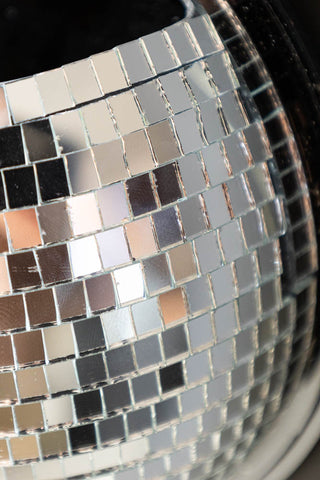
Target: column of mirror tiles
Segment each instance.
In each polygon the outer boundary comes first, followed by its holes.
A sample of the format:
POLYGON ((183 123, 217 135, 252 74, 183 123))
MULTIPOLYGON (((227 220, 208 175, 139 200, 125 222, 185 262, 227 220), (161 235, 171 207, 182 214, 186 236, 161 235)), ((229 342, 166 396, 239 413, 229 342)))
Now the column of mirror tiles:
POLYGON ((303 192, 300 185, 297 189, 297 176, 305 185, 305 176, 302 170, 300 157, 286 117, 276 93, 269 80, 267 72, 258 56, 248 57, 245 62, 240 53, 239 46, 249 39, 241 35, 234 18, 231 22, 226 12, 217 17, 217 30, 221 36, 225 47, 236 63, 236 70, 244 78, 266 126, 276 163, 279 170, 284 190, 288 196, 289 216, 293 233, 296 259, 296 275, 303 280, 306 275, 316 272, 317 266, 314 223, 309 219, 310 211, 310 198, 305 188, 303 192), (292 198, 295 189, 296 198, 292 198))
POLYGON ((3 99, 1 107, 6 115, 3 121, 5 126, 9 124, 10 110, 13 122, 17 123, 51 114, 55 112, 73 108, 78 105, 117 91, 126 89, 131 86, 142 81, 146 81, 164 71, 173 70, 186 63, 193 62, 204 56, 223 50, 221 43, 208 17, 202 16, 194 19, 184 20, 166 29, 128 43, 109 51, 95 55, 88 59, 80 61, 24 79, 4 84, 1 90, 3 99), (9 108, 8 110, 4 96, 5 89, 9 108))
MULTIPOLYGON (((161 387, 164 392, 168 391, 178 387, 182 385, 183 381, 183 375, 181 367, 179 369, 179 364, 176 363, 160 371, 161 387), (175 382, 172 381, 172 376, 177 377, 179 381, 175 382)), ((120 406, 122 407, 125 406, 127 400, 125 399, 129 392, 128 386, 124 386, 125 382, 121 384, 115 384, 112 386, 107 386, 104 392, 104 397, 109 403, 109 408, 114 408, 114 404, 111 402, 120 401, 115 399, 121 398, 124 403, 120 406)), ((226 376, 220 377, 219 376, 214 380, 215 388, 212 382, 207 385, 207 389, 210 386, 212 392, 211 397, 211 403, 216 404, 214 403, 221 400, 221 391, 223 396, 228 396, 227 378, 226 376), (219 385, 219 391, 218 398, 214 392, 217 392, 217 388, 219 385)), ((242 366, 242 369, 237 368, 233 371, 231 381, 232 388, 236 391, 244 387, 245 385, 246 389, 248 385, 246 375, 245 371, 242 366)), ((137 393, 133 393, 141 397, 143 388, 140 388, 144 385, 144 390, 146 393, 146 386, 149 381, 149 386, 147 389, 152 396, 150 389, 150 381, 152 385, 150 374, 144 377, 139 377, 132 382, 136 381, 140 383, 140 385, 136 385, 137 388, 132 390, 137 393)), ((204 397, 204 393, 200 393, 199 389, 195 390, 186 392, 185 396, 187 396, 185 400, 182 399, 181 403, 183 409, 187 408, 185 413, 189 414, 190 404, 190 398, 188 402, 187 397, 193 396, 193 401, 197 397, 199 399, 204 397)), ((135 432, 135 423, 134 419, 136 415, 137 416, 142 415, 142 411, 145 412, 145 408, 137 414, 127 414, 127 421, 129 425, 129 433, 133 434, 137 432, 135 432), (134 430, 130 432, 130 428, 134 430)), ((29 407, 29 414, 36 408, 31 405, 27 406, 25 405, 20 408, 20 413, 15 416, 16 420, 18 418, 22 424, 26 425, 26 416, 21 414, 23 409, 26 411, 29 407)), ((77 396, 75 401, 76 407, 77 412, 81 411, 81 406, 85 405, 81 401, 80 396, 77 396)), ((156 415, 157 421, 159 423, 161 415, 160 416, 161 410, 160 404, 154 408, 156 408, 156 415)), ((192 410, 195 411, 204 408, 199 406, 198 402, 192 401, 193 406, 192 410), (196 409, 194 404, 196 403, 196 409)), ((92 409, 97 408, 97 401, 95 402, 92 397, 92 401, 90 402, 92 409)), ((82 429, 79 427, 77 431, 79 434, 88 430, 88 425, 85 429, 83 425, 82 429)), ((70 406, 68 409, 66 404, 64 403, 63 411, 65 416, 67 415, 66 411, 70 411, 70 406)), ((86 396, 90 396, 97 395, 93 392, 89 392, 81 395, 86 396)), ((108 421, 111 427, 111 423, 114 423, 114 429, 116 424, 113 418, 108 421)), ((201 373, 202 380, 209 374, 201 373)), ((76 449, 80 449, 85 446, 80 443, 76 449)), ((231 405, 234 400, 229 400, 229 407, 226 408, 231 408, 231 405)), ((230 417, 231 422, 234 418, 234 411, 230 417)), ((43 440, 48 437, 48 435, 42 435, 43 440)), ((173 419, 173 417, 164 419, 167 421, 173 419)), ((168 399, 163 402, 168 402, 173 400, 168 399)), ((239 416, 243 417, 242 416, 242 412, 239 412, 239 416)), ((72 438, 72 432, 76 432, 75 428, 71 433, 72 438)), ((52 400, 51 402, 57 402, 57 400, 52 400)), ((14 459, 17 461, 21 461, 21 459, 14 459)), ((6 424, 10 423, 9 418, 6 424)), ((88 438, 86 438, 85 442, 88 442, 88 438)), ((44 411, 46 411, 46 407, 44 407, 44 411)), ((112 442, 112 438, 108 440, 112 442)), ((92 442, 92 446, 96 445, 92 442)), ((61 454, 60 450, 57 454, 61 454)), ((38 428, 41 428, 40 423, 38 428)), ((74 441, 77 442, 78 438, 74 441)), ((8 409, 10 407, 4 407, 8 409)), ((105 425, 105 421, 104 423, 101 425, 105 425)), ((282 357, 282 362, 284 359, 282 357)), ((215 416, 217 413, 215 411, 215 416)), ((37 427, 34 426, 33 429, 37 427)), ((88 445, 86 443, 86 448, 88 445)), ((53 434, 50 435, 53 437, 53 434)), ((14 443, 14 440, 11 441, 14 443)), ((1 412, 5 413, 4 411, 1 412)))

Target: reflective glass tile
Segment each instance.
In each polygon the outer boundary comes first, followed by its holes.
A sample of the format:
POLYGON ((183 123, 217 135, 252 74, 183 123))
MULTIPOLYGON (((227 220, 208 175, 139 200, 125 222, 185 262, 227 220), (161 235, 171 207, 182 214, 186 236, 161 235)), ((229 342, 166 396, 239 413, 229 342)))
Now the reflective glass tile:
POLYGON ((63 325, 59 325, 54 328, 47 328, 43 330, 44 341, 47 355, 49 362, 55 359, 67 357, 75 355, 75 349, 73 340, 72 329, 70 324, 65 324, 63 325))
POLYGON ((111 50, 91 56, 91 59, 99 81, 101 87, 104 94, 110 93, 127 87, 127 82, 123 71, 121 67, 120 62, 115 50, 111 50))
POLYGON ((255 124, 249 126, 244 130, 244 134, 252 156, 255 163, 264 160, 271 157, 271 153, 267 144, 265 140, 265 134, 263 128, 257 123, 253 123, 255 124))
POLYGON ((67 158, 68 169, 72 190, 74 194, 79 193, 87 191, 99 187, 99 184, 96 170, 91 150, 85 150, 83 151, 68 155, 67 158))
POLYGON ((200 105, 201 116, 203 124, 205 135, 207 140, 209 144, 219 140, 226 135, 223 124, 223 121, 219 107, 219 106, 216 100, 210 100, 205 102, 200 105))
POLYGON ((173 68, 176 66, 176 62, 171 52, 167 43, 164 35, 162 31, 158 31, 143 37, 143 42, 146 48, 151 59, 152 64, 158 74, 159 73, 173 68))
POLYGON ((236 313, 234 303, 229 303, 215 310, 214 315, 214 323, 216 336, 219 343, 227 339, 232 337, 236 334, 238 329, 236 313))
POLYGON ((252 291, 256 289, 258 285, 256 259, 254 255, 250 255, 248 256, 244 256, 236 260, 235 264, 236 272, 238 287, 240 294, 244 293, 247 291, 252 291))
POLYGON ((124 264, 130 261, 130 257, 124 233, 123 227, 119 227, 97 234, 96 236, 100 254, 102 260, 103 266, 106 269, 119 265, 124 264))
POLYGON ((154 372, 149 373, 132 379, 132 385, 135 401, 136 402, 146 401, 159 395, 156 376, 154 372))
POLYGON ((115 417, 104 421, 99 423, 99 432, 102 445, 105 444, 124 439, 125 435, 122 415, 118 417, 115 417))
POLYGON ((21 128, 17 126, 0 129, 0 167, 8 167, 17 165, 21 165, 25 164, 25 159, 23 146, 22 139, 21 128))
POLYGON ((97 193, 97 197, 100 210, 102 216, 103 224, 107 227, 112 225, 121 223, 124 219, 128 218, 129 214, 129 210, 124 187, 122 183, 120 183, 101 189, 97 193))
POLYGON ((189 307, 189 310, 192 315, 199 312, 209 310, 212 306, 212 302, 210 290, 206 277, 201 277, 197 278, 185 285, 185 289, 189 307))
POLYGON ((166 325, 175 321, 181 320, 186 317, 187 313, 186 307, 183 296, 183 292, 181 288, 176 288, 160 295, 159 298, 159 303, 161 310, 164 322, 166 325))
POLYGON ((12 456, 14 461, 20 461, 33 459, 34 460, 38 458, 39 454, 36 436, 25 436, 13 438, 10 440, 10 444, 12 456))
POLYGON ((93 146, 93 153, 101 184, 106 185, 125 179, 129 176, 124 160, 124 156, 122 144, 122 140, 119 139, 114 141, 93 146))
POLYGON ((193 350, 202 347, 211 343, 213 339, 212 327, 211 322, 211 317, 208 313, 202 316, 190 321, 188 324, 189 335, 190 339, 190 343, 193 350))
POLYGON ((132 175, 136 175, 140 173, 145 172, 154 168, 154 164, 150 147, 145 133, 143 130, 139 130, 123 137, 124 145, 125 155, 129 170, 132 175))
POLYGON ((34 172, 32 167, 23 167, 15 169, 4 171, 5 180, 9 203, 10 208, 17 208, 30 205, 35 205, 37 202, 37 195, 35 181, 34 172))
POLYGON ((230 135, 223 141, 225 149, 233 174, 236 174, 242 171, 247 170, 251 163, 252 162, 251 155, 245 142, 244 141, 243 134, 236 134, 230 135))
POLYGON ((14 342, 17 359, 19 365, 24 365, 44 362, 44 354, 42 337, 40 329, 37 331, 25 332, 18 334, 14 335, 14 342))
POLYGON ((133 94, 130 90, 127 92, 123 93, 116 96, 113 96, 108 99, 114 116, 118 127, 120 131, 121 135, 124 135, 143 128, 144 126, 143 121, 133 94))
POLYGON ((139 40, 134 40, 118 47, 118 49, 122 58, 127 75, 131 84, 133 84, 149 78, 152 76, 152 73, 146 57, 144 54, 142 47, 139 40))
POLYGON ((202 192, 206 187, 206 183, 200 159, 198 158, 196 154, 190 154, 183 157, 178 163, 180 173, 183 185, 186 195, 190 195, 195 193, 202 192))
POLYGON ((92 424, 84 425, 72 428, 69 431, 71 445, 72 451, 81 451, 82 449, 86 449, 90 447, 94 447, 96 444, 96 439, 95 432, 93 423, 92 424))
POLYGON ((36 254, 38 258, 42 276, 43 280, 45 284, 49 284, 63 281, 71 279, 71 272, 67 246, 64 244, 37 250, 36 254))
POLYGON ((99 389, 94 391, 87 392, 73 396, 76 412, 76 414, 79 421, 87 420, 93 417, 100 416, 102 413, 102 406, 100 394, 99 389))
POLYGON ((198 44, 204 56, 218 51, 223 49, 223 46, 219 36, 216 31, 214 26, 210 19, 203 15, 200 15, 189 20, 189 26, 190 26, 198 44))
POLYGON ((239 315, 239 321, 242 328, 248 324, 256 322, 260 314, 260 306, 257 293, 255 292, 250 292, 239 297, 238 301, 239 315))
POLYGON ((68 453, 67 438, 67 434, 65 430, 60 430, 58 431, 42 433, 39 438, 40 440, 40 446, 42 454, 44 458, 59 456, 61 456, 68 453))
POLYGON ((13 353, 12 349, 11 338, 10 336, 1 336, 0 339, 0 368, 12 366, 14 365, 13 353))
POLYGON ((207 75, 205 71, 203 62, 197 62, 193 64, 188 66, 184 69, 184 73, 187 82, 191 90, 195 103, 199 104, 216 96, 216 92, 210 83, 207 75))
POLYGON ((189 198, 185 201, 179 203, 179 208, 184 232, 187 238, 197 235, 206 231, 207 229, 206 221, 203 207, 201 202, 200 197, 196 196, 198 197, 189 198))
POLYGON ((194 355, 186 360, 186 374, 188 381, 189 385, 196 383, 202 382, 210 378, 210 368, 208 360, 208 353, 209 352, 205 351, 194 355))
POLYGON ((6 404, 13 402, 17 400, 17 392, 13 376, 14 375, 10 372, 6 373, 1 373, 0 380, 0 401, 3 403, 8 403, 6 404))
POLYGON ((166 120, 147 127, 147 132, 150 139, 153 150, 157 161, 160 165, 180 156, 180 152, 177 141, 174 135, 171 124, 169 121, 166 120))
POLYGON ((82 282, 74 282, 60 285, 55 288, 59 312, 62 320, 68 319, 85 315, 86 311, 86 307, 84 294, 82 282))
POLYGON ((44 423, 41 405, 40 401, 35 403, 31 403, 23 405, 19 405, 15 406, 15 415, 18 428, 20 432, 36 430, 44 428, 44 423))
POLYGON ((244 255, 245 253, 244 249, 243 238, 239 223, 237 221, 233 221, 221 227, 220 232, 220 239, 226 262, 228 263, 244 255))
POLYGON ((125 228, 128 241, 132 257, 135 258, 139 258, 151 255, 157 252, 157 247, 153 232, 152 225, 149 218, 146 217, 141 219, 127 224, 125 228))
POLYGON ((52 323, 56 323, 56 313, 54 300, 51 288, 46 290, 41 290, 27 293, 25 299, 26 297, 26 302, 29 320, 31 326, 52 323))
POLYGON ((169 36, 175 50, 181 63, 186 63, 190 61, 195 60, 199 55, 195 49, 188 34, 185 22, 179 22, 169 26, 165 30, 169 36))
POLYGON ((184 377, 182 367, 182 363, 180 362, 168 366, 164 368, 160 369, 160 379, 162 391, 164 393, 175 389, 184 386, 184 377))
POLYGON ((146 282, 147 287, 150 293, 153 293, 169 287, 171 284, 171 280, 167 262, 165 254, 162 254, 149 258, 143 261, 143 266, 146 282))
POLYGON ((111 377, 116 377, 134 371, 135 367, 134 366, 131 348, 129 345, 114 349, 106 352, 107 368, 111 377))
POLYGON ((61 153, 67 153, 76 151, 82 149, 87 148, 87 144, 86 137, 83 125, 77 110, 63 113, 58 115, 54 115, 51 120, 52 124, 58 144, 60 148, 61 153))
POLYGON ((5 296, 0 298, 0 330, 3 331, 19 328, 24 328, 26 322, 25 313, 22 295, 15 295, 11 296, 5 296))
POLYGON ((48 119, 23 124, 23 132, 28 153, 30 161, 34 161, 39 160, 56 157, 57 155, 56 149, 53 137, 51 126, 48 119))
MULTIPOLYGON (((50 390, 51 394, 71 391, 79 388, 78 380, 76 374, 73 362, 74 361, 68 360, 65 361, 46 365, 46 375, 50 390)), ((34 368, 30 369, 34 371, 34 368)))
POLYGON ((269 237, 277 236, 284 232, 284 216, 282 212, 282 203, 277 199, 263 206, 262 211, 267 233, 269 237))
POLYGON ((17 289, 40 286, 41 282, 37 266, 33 252, 25 252, 23 253, 18 253, 7 257, 9 269, 10 276, 13 289, 17 289))
POLYGON ((179 416, 177 400, 176 396, 167 400, 165 400, 155 405, 156 417, 157 424, 160 425, 171 421, 178 418, 179 416))
POLYGON ((128 180, 126 183, 129 199, 133 213, 136 216, 143 214, 156 209, 156 205, 152 187, 150 181, 149 174, 145 174, 128 180))
POLYGON ((181 145, 182 151, 186 154, 200 149, 203 145, 203 141, 201 137, 199 128, 200 124, 198 119, 194 110, 188 110, 174 116, 174 122, 181 145))
POLYGON ((160 330, 162 326, 160 314, 157 302, 157 298, 151 298, 142 302, 132 305, 132 313, 136 331, 138 335, 142 335, 150 331, 156 330, 160 330))
POLYGON ((6 221, 10 232, 11 243, 14 249, 28 248, 34 246, 41 245, 41 240, 39 228, 35 208, 9 212, 5 214, 6 221))
POLYGON ((242 216, 240 220, 241 224, 243 230, 246 243, 248 248, 252 248, 258 245, 263 241, 264 235, 264 229, 260 211, 258 210, 254 210, 248 213, 244 216, 242 216))
POLYGON ((270 174, 266 163, 257 165, 252 169, 247 172, 247 176, 250 187, 256 204, 259 204, 265 201, 270 200, 274 197, 274 193, 271 181, 270 174))
POLYGON ((20 395, 22 399, 44 396, 48 394, 48 389, 43 369, 42 367, 32 367, 32 368, 20 370, 16 372, 17 385, 20 395))
POLYGON ((43 407, 44 417, 48 426, 50 427, 59 425, 68 424, 72 423, 73 417, 71 397, 65 396, 47 400, 43 402, 43 407))
POLYGON ((120 409, 130 406, 131 402, 129 387, 127 381, 123 381, 109 385, 103 388, 103 393, 108 415, 111 414, 120 409))
POLYGON ((72 236, 69 218, 67 214, 66 203, 64 202, 60 202, 41 206, 37 208, 38 213, 38 217, 40 225, 42 236, 44 243, 50 243, 62 241, 68 239, 72 236))
POLYGON ((224 224, 229 222, 231 218, 230 206, 228 202, 228 199, 225 194, 224 188, 222 186, 218 186, 206 192, 203 195, 205 202, 207 211, 212 228, 216 228, 224 224))
POLYGON ((106 336, 109 346, 128 340, 135 337, 135 334, 129 309, 127 308, 120 309, 114 310, 113 311, 102 314, 102 320, 106 336))
POLYGON ((137 95, 139 103, 149 124, 154 124, 169 117, 169 113, 165 104, 164 99, 160 90, 160 84, 156 81, 152 81, 145 84, 134 88, 137 95))
MULTIPOLYGON (((139 368, 150 367, 148 366, 155 365, 162 361, 159 342, 158 336, 154 335, 151 337, 145 338, 136 342, 134 347, 136 354, 137 363, 139 368)), ((142 377, 137 377, 136 381, 132 381, 134 386, 139 384, 138 379, 142 377)), ((136 401, 138 401, 138 396, 140 399, 140 395, 137 388, 137 392, 135 393, 136 401)), ((143 394, 142 390, 140 394, 143 394)))
POLYGON ((152 424, 151 411, 149 407, 146 407, 141 409, 128 413, 127 418, 129 434, 134 434, 151 428, 152 424))
POLYGON ((102 310, 114 308, 115 306, 115 296, 113 284, 111 274, 106 275, 98 276, 87 279, 85 282, 90 307, 92 312, 97 312, 102 310))
POLYGON ((141 265, 138 263, 121 269, 115 270, 114 274, 116 286, 120 303, 125 303, 140 299, 145 296, 145 290, 141 265))
POLYGON ((58 159, 48 161, 39 163, 36 166, 40 190, 41 197, 43 201, 47 201, 62 197, 68 196, 70 194, 67 179, 64 163, 62 159, 58 159))
POLYGON ((14 433, 14 429, 12 412, 11 407, 4 407, 0 408, 0 429, 1 435, 6 436, 11 434, 14 433))
POLYGON ((105 367, 102 354, 97 354, 93 355, 87 356, 76 360, 76 367, 80 384, 82 386, 94 384, 102 382, 106 380, 106 374, 105 367))
POLYGON ((15 121, 17 123, 30 119, 43 116, 43 108, 39 92, 34 77, 30 77, 18 81, 12 82, 6 84, 6 90, 8 98, 8 102, 15 121))
POLYGON ((83 107, 81 110, 88 133, 91 145, 99 144, 104 142, 108 142, 116 139, 118 135, 115 130, 114 124, 107 106, 106 102, 104 101, 94 102, 83 107))
POLYGON ((238 82, 233 73, 233 69, 227 54, 223 52, 223 53, 217 55, 213 55, 207 58, 206 59, 206 63, 213 78, 214 83, 220 94, 230 90, 236 89, 238 86, 238 82))
POLYGON ((215 271, 211 275, 211 281, 216 305, 218 306, 228 302, 233 298, 235 298, 238 294, 237 288, 237 284, 234 277, 234 273, 233 269, 231 265, 226 265, 221 268, 215 271))
POLYGON ((101 229, 101 221, 100 217, 97 203, 95 197, 93 193, 90 193, 78 196, 69 198, 66 203, 69 217, 73 232, 74 235, 81 235, 87 233, 93 232, 101 229))
POLYGON ((160 211, 154 214, 153 217, 159 245, 161 249, 177 243, 181 241, 181 233, 177 215, 176 210, 172 207, 165 210, 160 211))
POLYGON ((254 335, 253 329, 250 328, 239 333, 236 337, 236 353, 238 361, 245 358, 250 357, 254 354, 255 349, 254 344, 254 339, 253 335, 254 335))
POLYGON ((188 352, 188 347, 185 330, 183 326, 176 326, 178 327, 171 328, 165 331, 161 334, 162 338, 165 356, 168 359, 184 353, 188 352))
POLYGON ((174 164, 170 164, 156 169, 153 172, 155 179, 157 190, 161 204, 164 205, 174 202, 181 198, 181 191, 179 185, 177 174, 176 165, 174 164))
POLYGON ((247 121, 244 112, 242 108, 242 103, 236 91, 231 91, 221 95, 220 99, 222 104, 224 116, 228 124, 230 130, 233 131, 246 127, 247 121))
MULTIPOLYGON (((90 473, 91 469, 91 456, 89 452, 79 455, 75 456, 64 459, 63 463, 65 475, 70 477, 77 476, 84 474, 90 473)), ((83 450, 87 451, 87 447, 83 450)))
POLYGON ((79 277, 97 272, 101 270, 101 264, 96 241, 94 236, 79 239, 74 241, 69 244, 70 252, 70 257, 73 273, 75 277, 79 277))
POLYGON ((232 339, 218 344, 211 349, 211 352, 213 368, 214 373, 217 374, 229 370, 233 368, 234 360, 234 349, 232 339))
POLYGON ((207 147, 202 150, 202 157, 203 157, 207 173, 209 177, 210 183, 213 186, 217 185, 227 180, 232 174, 230 166, 226 157, 223 153, 222 149, 219 143, 213 143, 207 147))
POLYGON ((105 347, 105 343, 103 331, 101 323, 100 317, 93 317, 82 320, 73 323, 73 326, 78 347, 80 355, 86 352, 101 349, 105 347))
POLYGON ((159 77, 162 87, 169 102, 171 108, 174 114, 187 110, 192 109, 192 104, 186 88, 186 84, 184 83, 182 73, 177 71, 164 75, 159 77))
POLYGON ((64 73, 62 69, 55 69, 36 75, 36 79, 46 114, 52 113, 72 107, 74 104, 69 91, 64 73))
POLYGON ((197 275, 197 270, 194 258, 194 254, 190 243, 186 243, 174 248, 169 251, 169 256, 172 270, 174 278, 176 283, 182 282, 194 277, 197 275))
POLYGON ((102 96, 92 68, 91 63, 89 59, 79 61, 68 64, 63 67, 64 72, 66 75, 68 84, 71 91, 72 96, 76 104, 82 103, 102 96))

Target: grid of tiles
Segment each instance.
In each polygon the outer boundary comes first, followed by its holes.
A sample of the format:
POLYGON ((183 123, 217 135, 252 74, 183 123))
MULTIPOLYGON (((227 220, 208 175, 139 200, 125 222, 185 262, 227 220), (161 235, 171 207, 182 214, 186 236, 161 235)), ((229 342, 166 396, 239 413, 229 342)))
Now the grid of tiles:
MULTIPOLYGON (((74 105, 93 99, 89 76, 85 83, 91 92, 88 97, 74 84, 75 103, 14 120, 23 124, 1 129, 3 152, 10 152, 10 142, 17 144, 17 157, 9 164, 3 159, 2 270, 0 358, 1 366, 1 460, 3 465, 34 463, 3 468, 0 473, 7 480, 23 475, 25 479, 52 480, 114 469, 102 478, 120 479, 171 478, 206 478, 213 469, 219 475, 231 461, 230 451, 241 457, 248 451, 259 427, 271 419, 279 409, 293 343, 297 362, 309 348, 314 306, 312 299, 315 283, 303 289, 297 299, 283 298, 281 286, 282 264, 280 239, 288 227, 283 207, 288 201, 274 186, 268 168, 275 163, 259 116, 249 121, 236 74, 219 40, 208 17, 182 22, 170 30, 170 40, 181 61, 166 69, 163 54, 157 76, 134 77, 134 63, 130 66, 131 53, 149 43, 168 41, 168 32, 119 48, 131 81, 114 89, 126 91, 76 109, 74 105), (34 122, 23 121, 69 107, 71 111, 34 122), (201 60, 194 53, 200 44, 206 58, 201 60), (129 88, 141 79, 145 84, 129 88)), ((64 68, 69 80, 88 63, 64 68)), ((309 217, 310 233, 304 244, 309 244, 313 228, 309 217)))

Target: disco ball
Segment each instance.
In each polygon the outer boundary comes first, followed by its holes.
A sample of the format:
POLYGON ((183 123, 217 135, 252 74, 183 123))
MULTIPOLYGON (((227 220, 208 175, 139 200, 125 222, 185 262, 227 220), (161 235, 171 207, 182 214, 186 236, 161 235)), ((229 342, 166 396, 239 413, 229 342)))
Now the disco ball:
POLYGON ((315 434, 308 434, 304 446, 288 453, 310 419, 319 398, 320 377, 314 369, 316 344, 315 329, 317 246, 314 217, 299 144, 286 110, 265 64, 236 13, 225 0, 213 0, 204 6, 186 2, 186 17, 151 33, 80 61, 0 84, 0 249, 0 480, 52 480, 95 478, 102 480, 196 480, 249 479, 286 478, 315 439, 315 434))

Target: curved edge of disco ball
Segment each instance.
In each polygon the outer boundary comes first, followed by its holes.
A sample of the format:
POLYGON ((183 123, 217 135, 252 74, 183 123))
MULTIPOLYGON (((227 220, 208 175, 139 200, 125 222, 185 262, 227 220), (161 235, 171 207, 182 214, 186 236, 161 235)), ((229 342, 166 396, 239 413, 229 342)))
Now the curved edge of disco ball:
POLYGON ((262 441, 257 444, 247 458, 245 464, 230 480, 286 480, 296 470, 311 451, 319 439, 320 423, 320 359, 318 359, 312 374, 302 380, 301 386, 288 406, 284 408, 269 430, 265 432, 262 441))

